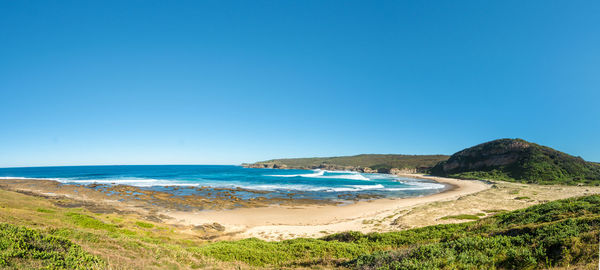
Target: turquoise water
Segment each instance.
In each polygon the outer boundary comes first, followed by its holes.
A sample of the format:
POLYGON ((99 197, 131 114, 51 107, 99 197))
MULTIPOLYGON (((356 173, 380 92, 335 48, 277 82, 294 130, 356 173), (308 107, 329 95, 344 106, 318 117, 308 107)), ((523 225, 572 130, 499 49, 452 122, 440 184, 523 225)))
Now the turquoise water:
MULTIPOLYGON (((86 185, 94 183, 99 184, 115 185, 119 184, 137 186, 145 189, 164 190, 170 191, 173 186, 182 186, 197 187, 204 186, 218 188, 241 188, 254 190, 267 191, 268 197, 285 197, 293 193, 295 197, 317 199, 335 199, 348 194, 373 195, 383 197, 401 197, 418 196, 436 193, 442 191, 446 186, 432 181, 400 177, 384 174, 372 174, 343 171, 262 169, 244 168, 239 166, 207 165, 128 165, 124 166, 75 166, 51 167, 0 168, 0 178, 19 178, 50 179, 65 183, 86 185)), ((262 194, 247 193, 247 197, 258 196, 266 196, 262 194)))

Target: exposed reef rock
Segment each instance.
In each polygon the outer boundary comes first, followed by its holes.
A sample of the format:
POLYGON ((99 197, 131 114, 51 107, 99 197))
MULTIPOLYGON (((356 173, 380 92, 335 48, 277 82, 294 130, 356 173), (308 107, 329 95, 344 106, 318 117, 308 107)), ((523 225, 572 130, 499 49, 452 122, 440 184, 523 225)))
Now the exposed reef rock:
POLYGON ((245 163, 241 166, 248 168, 260 168, 279 169, 287 169, 288 167, 288 166, 284 164, 266 163, 259 163, 247 164, 245 163))
MULTIPOLYGON (((406 174, 410 174, 419 173, 418 168, 405 168, 401 169, 395 168, 391 168, 389 172, 390 174, 399 175, 406 174)), ((425 167, 424 170, 426 169, 425 167)))

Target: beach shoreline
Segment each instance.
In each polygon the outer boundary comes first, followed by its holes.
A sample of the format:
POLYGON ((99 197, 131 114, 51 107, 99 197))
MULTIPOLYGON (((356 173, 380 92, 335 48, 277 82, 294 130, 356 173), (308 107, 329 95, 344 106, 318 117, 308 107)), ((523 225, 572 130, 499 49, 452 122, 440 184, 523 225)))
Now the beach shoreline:
MULTIPOLYGON (((335 233, 347 231, 374 232, 388 232, 439 224, 463 222, 467 220, 448 218, 457 215, 472 215, 483 218, 504 211, 514 210, 549 201, 578 196, 600 194, 600 187, 555 185, 549 186, 497 181, 464 180, 416 174, 403 174, 397 176, 433 180, 449 187, 443 191, 438 193, 416 197, 391 199, 387 198, 356 202, 349 204, 327 203, 292 199, 275 203, 261 200, 250 200, 242 207, 226 208, 236 202, 226 196, 213 201, 193 196, 173 199, 171 194, 152 191, 147 194, 136 194, 140 190, 130 186, 118 185, 103 191, 96 190, 79 185, 70 185, 51 180, 1 179, 0 189, 43 198, 59 207, 74 208, 81 208, 94 213, 112 213, 118 215, 133 215, 146 220, 172 226, 176 231, 209 240, 234 240, 254 237, 259 239, 271 241, 290 239, 299 237, 316 238, 335 233), (178 207, 182 204, 198 206, 198 208, 178 207), (121 192, 122 196, 106 194, 115 191, 121 192), (211 205, 219 207, 206 208, 211 205)), ((224 189, 225 194, 230 192, 224 189)))
POLYGON ((172 217, 177 223, 189 225, 213 222, 221 224, 233 235, 232 239, 237 239, 253 237, 266 240, 276 240, 300 237, 318 237, 337 232, 350 231, 357 231, 366 232, 377 231, 375 227, 365 223, 364 220, 383 218, 413 207, 429 203, 453 200, 488 189, 492 185, 478 180, 463 180, 414 174, 404 174, 399 176, 432 180, 449 186, 444 190, 436 194, 404 198, 385 198, 367 201, 361 201, 346 205, 305 205, 292 207, 275 205, 253 208, 240 208, 223 211, 205 211, 187 212, 169 211, 160 213, 172 217))
POLYGON ((175 202, 171 199, 158 202, 151 200, 155 197, 163 199, 170 197, 159 192, 149 192, 142 194, 138 188, 125 185, 108 186, 104 191, 94 190, 90 186, 66 184, 55 180, 39 179, 1 179, 0 188, 55 200, 73 200, 72 206, 84 205, 92 210, 103 209, 113 209, 117 212, 137 212, 150 219, 185 228, 217 223, 225 227, 225 234, 234 239, 253 237, 264 239, 322 236, 325 231, 337 232, 352 230, 369 232, 373 230, 362 225, 361 219, 371 218, 403 208, 440 200, 449 200, 486 189, 490 186, 479 181, 463 180, 435 177, 416 174, 398 175, 404 177, 431 180, 443 184, 447 187, 435 194, 404 198, 382 198, 356 201, 342 205, 338 202, 315 201, 296 199, 280 202, 264 200, 252 200, 241 207, 227 208, 232 203, 241 204, 227 197, 221 200, 208 201, 204 198, 189 196, 175 202), (188 209, 174 206, 183 204, 199 207, 188 209), (213 209, 199 208, 207 204, 216 207, 213 209), (113 192, 119 192, 125 196, 115 196, 113 192), (154 197, 143 197, 150 194, 154 197))

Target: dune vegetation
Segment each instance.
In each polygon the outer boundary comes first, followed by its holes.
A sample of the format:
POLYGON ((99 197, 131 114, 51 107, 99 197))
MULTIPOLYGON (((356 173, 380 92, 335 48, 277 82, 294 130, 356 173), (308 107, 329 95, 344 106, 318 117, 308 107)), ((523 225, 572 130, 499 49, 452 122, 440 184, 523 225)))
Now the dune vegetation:
POLYGON ((517 269, 546 268, 566 266, 591 267, 597 266, 598 237, 600 230, 600 196, 596 195, 547 203, 520 210, 500 214, 474 222, 431 226, 422 228, 396 232, 363 234, 358 232, 349 232, 330 235, 319 239, 296 239, 279 242, 267 242, 251 239, 230 242, 226 241, 203 246, 196 249, 199 253, 227 261, 242 261, 250 265, 291 267, 300 266, 332 266, 363 269, 458 269, 492 268, 517 269))
POLYGON ((105 262, 95 256, 83 251, 81 247, 64 238, 50 234, 41 232, 23 227, 4 223, 0 225, 0 267, 8 267, 17 269, 36 268, 61 269, 61 268, 76 269, 102 269, 106 267, 105 262))

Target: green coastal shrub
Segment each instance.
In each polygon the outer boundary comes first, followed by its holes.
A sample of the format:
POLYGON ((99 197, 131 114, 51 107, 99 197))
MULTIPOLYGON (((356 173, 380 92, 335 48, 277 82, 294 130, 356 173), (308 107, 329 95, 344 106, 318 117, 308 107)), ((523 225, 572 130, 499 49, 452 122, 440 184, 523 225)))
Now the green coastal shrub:
POLYGON ((97 257, 89 254, 84 251, 77 245, 66 239, 51 235, 41 233, 37 231, 13 225, 0 223, 0 267, 5 268, 13 268, 17 269, 26 268, 57 269, 101 269, 105 266, 104 262, 97 257))
POLYGON ((65 214, 70 220, 72 222, 80 227, 85 228, 104 230, 114 232, 117 226, 105 223, 92 217, 91 216, 74 212, 70 212, 65 214))
POLYGON ((574 199, 562 200, 534 206, 526 209, 503 213, 475 223, 469 223, 466 236, 458 237, 452 236, 433 243, 410 248, 374 253, 360 256, 346 265, 362 269, 477 269, 482 268, 527 269, 584 264, 597 265, 598 240, 600 229, 600 196, 595 195, 574 199))
POLYGON ((134 223, 139 227, 144 228, 153 228, 154 226, 153 224, 145 222, 138 221, 134 223))

